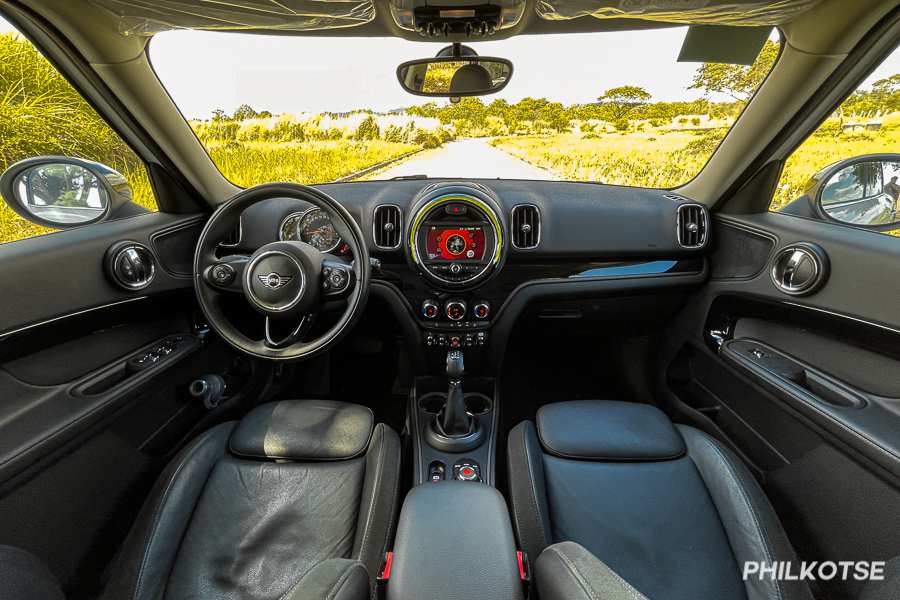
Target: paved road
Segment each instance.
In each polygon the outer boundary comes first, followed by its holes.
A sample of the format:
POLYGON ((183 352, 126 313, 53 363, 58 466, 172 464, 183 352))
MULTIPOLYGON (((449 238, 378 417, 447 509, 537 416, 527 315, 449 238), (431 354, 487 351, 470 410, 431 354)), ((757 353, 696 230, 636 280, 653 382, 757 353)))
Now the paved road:
POLYGON ((551 172, 532 165, 490 145, 487 138, 475 138, 449 142, 440 148, 423 151, 396 165, 373 175, 374 179, 389 179, 394 177, 423 174, 430 177, 492 178, 515 179, 559 179, 551 172))

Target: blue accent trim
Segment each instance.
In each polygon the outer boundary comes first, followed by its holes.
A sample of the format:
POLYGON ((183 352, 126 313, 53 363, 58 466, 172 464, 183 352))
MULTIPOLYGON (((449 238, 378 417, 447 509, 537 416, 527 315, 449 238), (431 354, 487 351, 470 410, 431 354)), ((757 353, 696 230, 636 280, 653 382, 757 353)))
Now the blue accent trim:
POLYGON ((606 276, 660 274, 665 273, 672 269, 677 263, 677 261, 671 260, 662 260, 642 263, 630 264, 606 267, 593 268, 579 273, 574 274, 570 277, 597 277, 606 276))

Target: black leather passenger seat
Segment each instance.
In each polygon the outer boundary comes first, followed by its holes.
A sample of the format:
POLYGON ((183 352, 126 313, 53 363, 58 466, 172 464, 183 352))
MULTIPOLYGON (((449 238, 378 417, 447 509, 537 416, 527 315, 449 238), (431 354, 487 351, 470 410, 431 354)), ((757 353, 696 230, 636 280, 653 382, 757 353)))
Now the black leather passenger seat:
POLYGON ((796 561, 795 554, 766 496, 744 464, 730 451, 708 435, 688 426, 675 426, 659 409, 648 405, 613 401, 575 401, 544 405, 537 414, 537 426, 526 420, 509 432, 508 449, 513 520, 521 547, 535 560, 535 578, 541 599, 611 598, 686 600, 759 599, 806 600, 812 597, 805 583, 743 580, 741 566, 746 561, 796 561))

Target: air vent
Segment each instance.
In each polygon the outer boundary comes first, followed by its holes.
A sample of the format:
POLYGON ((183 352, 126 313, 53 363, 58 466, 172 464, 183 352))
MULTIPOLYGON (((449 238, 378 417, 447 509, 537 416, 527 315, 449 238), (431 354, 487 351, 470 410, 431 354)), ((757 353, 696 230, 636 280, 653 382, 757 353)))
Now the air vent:
POLYGON ((540 243, 541 231, 541 225, 540 212, 537 206, 529 204, 516 205, 512 210, 511 220, 512 226, 511 240, 514 247, 518 249, 529 249, 537 247, 540 243))
POLYGON ((155 274, 155 261, 153 255, 147 247, 135 242, 125 242, 110 248, 110 271, 115 281, 122 287, 129 290, 138 290, 147 287, 152 281, 155 274))
POLYGON ((700 248, 704 246, 707 240, 708 228, 708 215, 707 210, 704 206, 697 204, 681 204, 677 210, 677 234, 680 245, 685 248, 700 248))
POLYGON ((380 249, 391 250, 398 248, 401 244, 402 228, 402 216, 401 209, 395 205, 380 205, 375 208, 373 218, 373 235, 375 246, 380 249))

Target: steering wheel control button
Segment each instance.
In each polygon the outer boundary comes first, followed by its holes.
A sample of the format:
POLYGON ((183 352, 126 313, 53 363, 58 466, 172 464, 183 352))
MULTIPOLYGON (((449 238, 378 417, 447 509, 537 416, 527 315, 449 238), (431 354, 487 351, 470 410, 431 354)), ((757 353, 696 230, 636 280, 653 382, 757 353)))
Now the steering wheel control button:
POLYGON ((461 300, 448 300, 445 306, 445 313, 448 319, 455 321, 460 321, 465 317, 467 309, 466 303, 461 300))
POLYGON ((490 304, 486 301, 481 301, 474 305, 473 313, 476 318, 483 320, 488 318, 490 314, 490 304))
POLYGON ((434 319, 438 316, 439 312, 439 308, 437 303, 435 300, 427 299, 423 301, 421 308, 421 313, 424 318, 429 319, 434 319))
POLYGON ((214 266, 210 272, 211 278, 214 283, 221 286, 225 286, 231 283, 235 277, 235 272, 234 268, 226 263, 221 263, 214 266))
POLYGON ((467 460, 458 462, 454 465, 453 470, 454 479, 461 481, 482 481, 480 471, 480 466, 475 461, 467 460))

